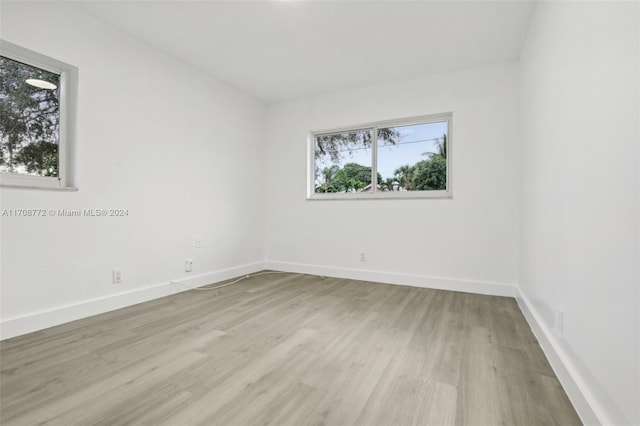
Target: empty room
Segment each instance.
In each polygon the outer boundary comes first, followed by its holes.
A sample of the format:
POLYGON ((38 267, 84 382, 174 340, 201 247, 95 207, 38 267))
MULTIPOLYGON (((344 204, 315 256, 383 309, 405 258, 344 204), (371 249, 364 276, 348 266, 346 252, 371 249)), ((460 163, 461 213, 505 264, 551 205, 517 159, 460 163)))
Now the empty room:
POLYGON ((640 425, 640 4, 636 1, 177 1, 0 1, 0 425, 6 426, 55 425, 379 425, 640 425))

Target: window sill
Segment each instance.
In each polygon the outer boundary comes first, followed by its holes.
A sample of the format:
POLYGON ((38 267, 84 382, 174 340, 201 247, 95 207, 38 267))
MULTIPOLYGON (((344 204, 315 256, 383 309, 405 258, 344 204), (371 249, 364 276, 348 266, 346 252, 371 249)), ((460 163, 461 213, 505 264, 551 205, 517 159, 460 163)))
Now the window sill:
POLYGON ((338 200, 342 201, 365 200, 406 200, 447 199, 453 199, 453 194, 449 191, 430 191, 426 192, 402 193, 402 195, 395 193, 379 193, 373 194, 351 193, 315 193, 307 197, 307 201, 338 200))
POLYGON ((20 189, 35 190, 56 191, 69 192, 74 192, 80 190, 76 187, 48 187, 32 185, 20 185, 4 184, 0 184, 0 188, 20 189))

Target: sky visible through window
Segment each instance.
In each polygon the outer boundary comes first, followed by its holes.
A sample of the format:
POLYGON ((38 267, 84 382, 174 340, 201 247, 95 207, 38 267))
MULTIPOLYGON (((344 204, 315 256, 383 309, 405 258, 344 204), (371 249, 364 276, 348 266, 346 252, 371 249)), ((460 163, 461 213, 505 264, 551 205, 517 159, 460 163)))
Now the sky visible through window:
MULTIPOLYGON (((380 138, 378 142, 378 152, 377 171, 383 181, 394 178, 396 170, 405 165, 413 166, 418 162, 429 159, 431 155, 438 153, 438 145, 442 143, 443 134, 448 136, 448 121, 435 122, 391 127, 399 136, 396 143, 392 144, 380 138)), ((316 157, 316 185, 324 184, 324 179, 321 171, 333 166, 343 167, 347 164, 354 163, 371 168, 372 156, 371 147, 360 144, 352 144, 347 148, 339 148, 339 159, 331 158, 326 155, 316 157)))
POLYGON ((400 167, 408 164, 412 166, 419 161, 427 159, 429 154, 436 154, 438 150, 437 146, 440 139, 443 135, 447 133, 447 122, 441 122, 403 126, 394 127, 400 134, 400 139, 398 143, 394 145, 384 144, 382 140, 378 142, 378 172, 385 179, 394 177, 394 172, 400 167))

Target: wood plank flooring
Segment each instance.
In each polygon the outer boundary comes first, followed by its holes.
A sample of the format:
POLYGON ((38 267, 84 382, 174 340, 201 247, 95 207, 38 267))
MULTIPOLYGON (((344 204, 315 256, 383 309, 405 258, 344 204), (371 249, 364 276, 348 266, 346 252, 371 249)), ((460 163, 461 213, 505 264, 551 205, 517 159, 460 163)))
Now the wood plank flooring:
POLYGON ((517 425, 577 425, 579 419, 513 299, 356 281, 292 274, 264 274, 212 291, 189 291, 0 342, 0 425, 51 425, 517 425))

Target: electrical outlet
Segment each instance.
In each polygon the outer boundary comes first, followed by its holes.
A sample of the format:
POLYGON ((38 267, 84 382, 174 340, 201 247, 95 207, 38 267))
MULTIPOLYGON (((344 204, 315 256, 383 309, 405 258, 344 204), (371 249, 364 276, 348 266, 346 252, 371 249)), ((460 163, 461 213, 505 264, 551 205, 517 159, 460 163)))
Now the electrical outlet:
POLYGON ((366 262, 367 260, 366 253, 362 252, 361 254, 360 252, 360 262, 366 262))
POLYGON ((120 269, 114 269, 112 272, 112 282, 115 284, 121 283, 122 281, 122 270, 120 269))
POLYGON ((195 241, 195 247, 198 248, 202 248, 202 239, 200 238, 196 238, 195 241))
POLYGON ((193 260, 191 259, 185 259, 185 272, 192 272, 193 268, 193 260))

